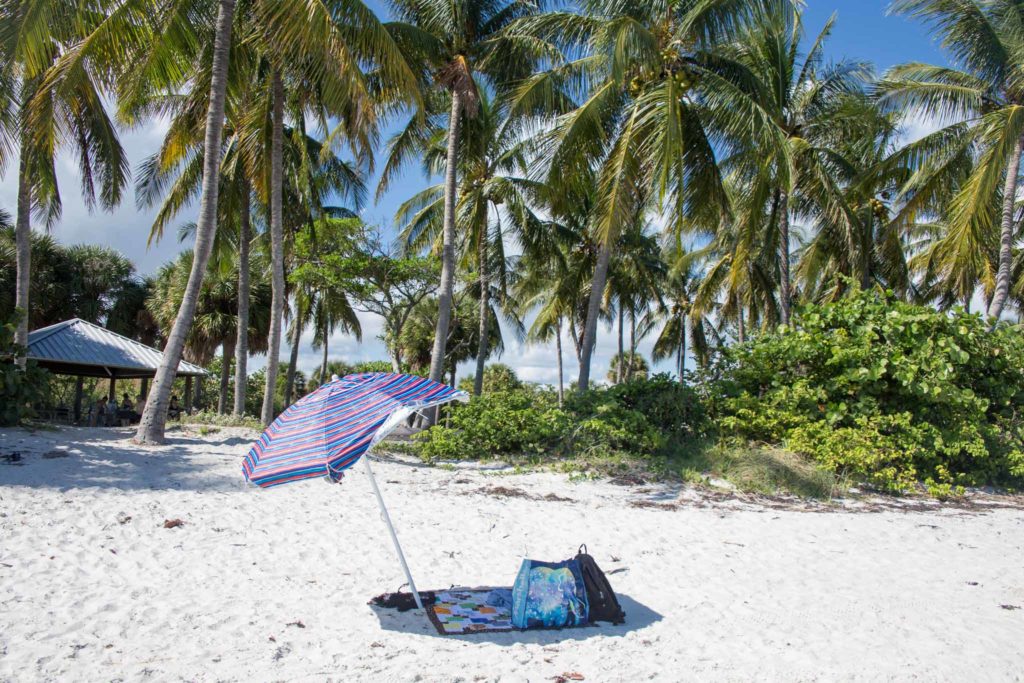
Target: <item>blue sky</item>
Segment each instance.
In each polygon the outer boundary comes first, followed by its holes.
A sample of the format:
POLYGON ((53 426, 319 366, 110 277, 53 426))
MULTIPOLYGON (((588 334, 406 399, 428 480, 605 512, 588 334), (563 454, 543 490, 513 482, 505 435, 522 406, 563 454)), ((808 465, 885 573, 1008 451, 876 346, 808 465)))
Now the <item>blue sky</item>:
MULTIPOLYGON (((809 39, 813 38, 833 13, 838 13, 837 22, 827 52, 831 60, 850 59, 869 60, 881 71, 894 64, 908 61, 945 62, 943 55, 921 24, 901 17, 886 15, 887 0, 807 0, 804 20, 809 39)), ((65 243, 95 243, 109 245, 135 261, 141 274, 150 274, 188 245, 177 244, 171 230, 163 241, 149 248, 146 243, 154 210, 138 210, 130 199, 112 213, 88 213, 79 195, 75 162, 70 158, 61 158, 59 165, 59 176, 63 190, 64 206, 63 218, 53 231, 55 237, 65 243)), ((508 337, 502 361, 516 368, 524 378, 533 381, 554 382, 557 378, 553 347, 525 346, 508 337)), ((363 216, 368 223, 389 227, 397 204, 428 183, 418 168, 410 167, 379 204, 367 206, 363 216)), ((383 347, 375 337, 380 328, 378 321, 364 316, 364 338, 362 344, 340 334, 331 339, 331 357, 354 361, 386 358, 383 347)), ((158 121, 124 133, 123 142, 134 166, 156 150, 167 126, 158 121)), ((615 348, 614 334, 603 328, 599 334, 592 377, 604 377, 615 348)), ((9 165, 0 185, 0 205, 13 215, 16 203, 16 180, 14 163, 9 165)), ((312 350, 308 335, 301 346, 299 367, 307 371, 319 364, 320 354, 312 350)), ((564 339, 566 379, 571 381, 577 371, 570 340, 564 339)), ((907 121, 908 135, 914 137, 929 126, 926 122, 907 121)), ((648 357, 652 339, 640 345, 640 350, 648 357)), ((370 5, 380 12, 384 3, 370 0, 370 5)), ((191 221, 195 210, 181 219, 191 221)), ((255 359, 256 368, 262 364, 262 359, 255 359)), ((469 369, 460 368, 460 375, 469 369)))

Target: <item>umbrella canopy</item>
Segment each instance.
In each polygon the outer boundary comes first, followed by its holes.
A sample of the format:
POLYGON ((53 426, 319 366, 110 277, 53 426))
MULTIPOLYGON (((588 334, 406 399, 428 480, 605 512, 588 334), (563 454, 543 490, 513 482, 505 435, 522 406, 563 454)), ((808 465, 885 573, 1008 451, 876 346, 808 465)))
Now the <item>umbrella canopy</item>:
POLYGON ((456 400, 468 401, 468 394, 426 378, 390 373, 364 373, 344 377, 327 383, 289 407, 264 432, 251 448, 243 464, 244 476, 262 488, 313 477, 326 476, 333 480, 340 479, 344 470, 350 467, 372 446, 415 411, 456 400))

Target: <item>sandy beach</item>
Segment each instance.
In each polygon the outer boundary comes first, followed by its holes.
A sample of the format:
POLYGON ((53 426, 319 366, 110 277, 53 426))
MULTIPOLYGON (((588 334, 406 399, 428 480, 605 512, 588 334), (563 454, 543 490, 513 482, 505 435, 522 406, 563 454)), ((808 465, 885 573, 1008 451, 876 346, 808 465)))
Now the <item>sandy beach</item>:
POLYGON ((362 468, 355 468, 339 487, 317 480, 263 491, 245 484, 238 467, 252 433, 224 429, 202 436, 195 428, 172 433, 163 447, 141 448, 129 443, 130 430, 86 428, 37 433, 0 429, 0 455, 20 452, 21 460, 0 466, 0 679, 10 681, 175 680, 218 681, 544 681, 581 675, 585 681, 694 680, 1023 680, 1024 665, 1024 512, 1013 499, 981 498, 964 507, 884 501, 831 507, 714 496, 671 487, 582 481, 551 473, 518 474, 478 467, 428 467, 397 459, 377 460, 374 467, 420 589, 467 585, 511 585, 521 558, 564 560, 585 542, 620 595, 628 619, 625 625, 442 638, 420 613, 377 612, 366 603, 375 594, 396 589, 404 582, 362 468))

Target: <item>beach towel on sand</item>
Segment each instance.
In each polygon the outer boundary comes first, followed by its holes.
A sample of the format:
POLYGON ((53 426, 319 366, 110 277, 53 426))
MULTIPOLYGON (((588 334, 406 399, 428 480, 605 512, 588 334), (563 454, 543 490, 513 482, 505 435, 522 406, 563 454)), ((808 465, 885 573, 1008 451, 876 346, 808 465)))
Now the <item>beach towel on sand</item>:
MULTIPOLYGON (((425 591, 420 593, 427 617, 441 635, 460 635, 484 632, 516 631, 511 622, 512 589, 508 587, 488 587, 468 588, 454 587, 447 590, 425 591)), ((377 596, 369 602, 373 607, 394 609, 401 612, 415 609, 415 603, 410 593, 390 593, 377 596)))
POLYGON ((426 608, 427 615, 440 633, 446 635, 453 635, 483 632, 509 631, 514 630, 511 620, 512 592, 511 588, 488 588, 466 589, 455 588, 445 591, 435 591, 435 602, 426 608))

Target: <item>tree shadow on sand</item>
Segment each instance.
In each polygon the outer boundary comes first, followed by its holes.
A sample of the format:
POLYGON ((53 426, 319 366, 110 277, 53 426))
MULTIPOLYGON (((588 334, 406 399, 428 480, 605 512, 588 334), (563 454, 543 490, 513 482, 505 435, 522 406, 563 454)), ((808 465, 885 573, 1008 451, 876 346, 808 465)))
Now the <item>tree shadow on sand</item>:
POLYGON ((215 473, 211 460, 235 460, 241 465, 241 456, 235 451, 226 452, 222 447, 196 453, 194 445, 210 446, 207 442, 178 435, 169 436, 165 445, 157 447, 142 447, 129 443, 135 430, 123 428, 93 429, 67 428, 59 431, 32 433, 0 430, 0 455, 18 454, 18 461, 0 465, 0 486, 24 486, 65 490, 94 487, 108 489, 131 490, 236 491, 245 486, 240 468, 237 477, 227 476, 221 471, 215 473))
POLYGON ((497 632, 482 632, 454 635, 441 635, 422 611, 416 610, 401 612, 394 609, 370 605, 378 619, 381 630, 442 638, 493 643, 504 646, 523 644, 545 645, 562 642, 583 640, 598 637, 617 637, 646 628, 663 619, 662 615, 624 594, 617 593, 617 597, 626 616, 625 623, 618 625, 603 623, 582 627, 558 629, 538 629, 497 632))

